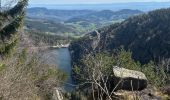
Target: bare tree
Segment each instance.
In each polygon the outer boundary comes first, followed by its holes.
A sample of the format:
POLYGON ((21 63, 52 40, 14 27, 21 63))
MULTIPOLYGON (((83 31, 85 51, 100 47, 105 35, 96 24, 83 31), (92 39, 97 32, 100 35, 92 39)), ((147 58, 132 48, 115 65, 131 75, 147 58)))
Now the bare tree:
POLYGON ((112 73, 112 64, 110 64, 109 57, 107 58, 106 56, 98 55, 87 55, 89 56, 85 57, 83 63, 84 61, 85 66, 84 68, 80 68, 81 72, 82 71, 82 75, 80 71, 79 76, 80 74, 80 80, 84 80, 82 84, 80 84, 79 83, 80 89, 82 85, 90 85, 91 89, 90 88, 91 93, 90 93, 93 98, 93 100, 105 100, 107 98, 109 100, 113 100, 113 97, 112 97, 116 88, 118 85, 114 88, 110 88, 113 86, 110 84, 112 73))

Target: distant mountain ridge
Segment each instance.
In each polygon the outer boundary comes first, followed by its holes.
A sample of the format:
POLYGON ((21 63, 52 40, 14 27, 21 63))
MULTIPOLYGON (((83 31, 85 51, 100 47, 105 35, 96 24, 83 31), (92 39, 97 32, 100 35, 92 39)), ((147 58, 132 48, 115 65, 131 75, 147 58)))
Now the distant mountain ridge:
POLYGON ((34 8, 28 8, 27 11, 27 16, 35 18, 43 18, 41 17, 48 18, 57 18, 61 20, 65 20, 70 18, 82 15, 84 15, 95 12, 96 11, 90 10, 62 10, 52 9, 48 9, 44 7, 36 7, 34 8))
POLYGON ((117 11, 106 10, 98 11, 85 15, 81 15, 81 16, 74 17, 66 21, 67 22, 75 22, 73 23, 78 22, 84 20, 84 21, 95 22, 99 22, 105 20, 103 21, 108 20, 112 21, 114 20, 123 19, 127 19, 128 17, 140 14, 144 13, 143 12, 138 10, 122 9, 123 10, 117 11))
POLYGON ((34 7, 45 7, 51 9, 55 9, 70 10, 82 10, 86 9, 91 10, 107 10, 105 9, 117 11, 123 9, 130 9, 135 10, 137 9, 143 11, 149 11, 162 8, 166 8, 170 7, 170 2, 164 2, 160 1, 162 2, 134 2, 124 3, 120 3, 104 4, 50 4, 52 5, 48 4, 50 5, 46 4, 47 5, 39 4, 31 4, 30 3, 29 8, 34 7))
POLYGON ((42 7, 36 7, 34 8, 28 8, 27 11, 27 15, 28 17, 39 18, 45 18, 49 19, 52 18, 56 18, 56 19, 65 21, 67 20, 71 21, 70 20, 78 18, 79 19, 86 19, 84 20, 88 19, 92 20, 99 19, 103 19, 103 18, 108 20, 108 18, 111 19, 111 17, 118 17, 124 15, 126 15, 125 19, 126 18, 133 15, 138 14, 144 13, 141 11, 137 10, 123 9, 119 11, 105 10, 98 11, 94 10, 63 10, 53 9, 49 9, 42 7))

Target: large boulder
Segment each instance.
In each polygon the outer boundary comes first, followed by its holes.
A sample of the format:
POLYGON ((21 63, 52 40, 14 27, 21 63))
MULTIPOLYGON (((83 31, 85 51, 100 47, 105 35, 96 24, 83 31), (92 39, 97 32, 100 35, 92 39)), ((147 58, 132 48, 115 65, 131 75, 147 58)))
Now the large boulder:
POLYGON ((137 71, 127 69, 115 66, 114 68, 113 66, 113 74, 114 72, 113 78, 113 82, 115 90, 122 90, 137 91, 142 90, 146 88, 147 86, 147 79, 144 73, 137 71))

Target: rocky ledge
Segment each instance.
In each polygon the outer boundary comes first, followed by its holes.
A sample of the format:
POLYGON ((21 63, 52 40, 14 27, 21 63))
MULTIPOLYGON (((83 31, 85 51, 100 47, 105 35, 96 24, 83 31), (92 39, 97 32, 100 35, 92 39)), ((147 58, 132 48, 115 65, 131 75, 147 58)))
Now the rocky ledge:
POLYGON ((141 72, 127 69, 115 66, 114 68, 113 66, 113 73, 114 73, 112 82, 113 82, 115 90, 124 90, 135 91, 142 90, 146 88, 147 88, 147 82, 148 84, 146 76, 141 72))

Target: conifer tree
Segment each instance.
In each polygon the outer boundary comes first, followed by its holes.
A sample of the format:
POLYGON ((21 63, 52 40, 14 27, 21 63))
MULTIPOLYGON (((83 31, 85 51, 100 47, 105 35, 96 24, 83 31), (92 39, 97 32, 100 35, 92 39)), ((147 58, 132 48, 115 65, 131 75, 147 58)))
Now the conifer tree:
POLYGON ((18 35, 19 29, 21 28, 23 21, 23 20, 25 13, 25 9, 27 5, 28 1, 29 0, 19 0, 17 4, 12 8, 7 11, 1 12, 0 15, 0 56, 2 57, 7 56, 11 54, 16 46, 18 39, 19 36, 18 35))

